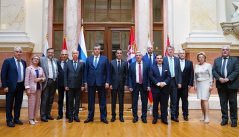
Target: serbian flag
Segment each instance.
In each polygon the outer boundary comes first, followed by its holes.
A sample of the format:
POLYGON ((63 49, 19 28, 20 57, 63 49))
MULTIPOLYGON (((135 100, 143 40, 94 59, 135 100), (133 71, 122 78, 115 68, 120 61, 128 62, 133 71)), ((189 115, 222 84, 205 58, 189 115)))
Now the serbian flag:
MULTIPOLYGON (((151 90, 150 89, 148 96, 148 100, 151 106, 153 103, 153 98, 151 90)), ((151 46, 151 39, 149 35, 148 38, 148 46, 151 46)))
POLYGON ((85 40, 83 30, 84 30, 83 25, 81 29, 80 37, 78 45, 79 57, 78 59, 83 61, 86 62, 87 55, 86 48, 85 40))
POLYGON ((130 64, 136 61, 135 54, 136 50, 137 51, 135 39, 134 34, 133 28, 134 30, 133 25, 131 28, 129 42, 128 48, 127 55, 126 59, 129 63, 130 64))
POLYGON ((47 56, 47 49, 49 48, 48 41, 48 36, 46 36, 44 49, 43 52, 43 56, 42 54, 43 57, 47 56))
MULTIPOLYGON (((66 39, 66 37, 64 35, 63 41, 62 50, 67 50, 66 39)), ((60 59, 61 61, 61 57, 60 55, 60 59)))
POLYGON ((167 49, 168 46, 170 46, 169 36, 167 36, 167 46, 165 52, 165 56, 169 55, 168 54, 167 49))

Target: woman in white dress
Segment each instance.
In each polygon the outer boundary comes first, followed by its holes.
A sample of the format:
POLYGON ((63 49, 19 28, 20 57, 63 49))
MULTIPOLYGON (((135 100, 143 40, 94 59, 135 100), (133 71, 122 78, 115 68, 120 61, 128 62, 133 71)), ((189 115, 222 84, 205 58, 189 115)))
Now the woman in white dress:
POLYGON ((199 52, 197 55, 197 59, 199 63, 195 66, 194 77, 194 88, 197 92, 197 98, 201 100, 202 118, 201 116, 200 121, 204 121, 205 123, 209 123, 209 104, 208 102, 211 91, 213 87, 213 83, 212 66, 208 63, 206 63, 206 56, 204 52, 199 52))

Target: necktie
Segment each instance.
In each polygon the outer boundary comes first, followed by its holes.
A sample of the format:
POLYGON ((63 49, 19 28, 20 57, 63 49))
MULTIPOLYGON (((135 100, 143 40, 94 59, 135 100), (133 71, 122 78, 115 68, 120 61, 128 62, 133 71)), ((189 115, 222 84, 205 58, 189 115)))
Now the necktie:
POLYGON ((98 57, 95 57, 95 60, 94 65, 96 69, 98 63, 97 60, 98 57))
POLYGON ((65 73, 65 68, 66 62, 65 60, 63 63, 63 70, 65 73))
POLYGON ((139 84, 142 84, 142 76, 141 67, 141 63, 139 63, 139 84))
POLYGON ((53 60, 51 60, 52 69, 53 77, 53 81, 57 80, 56 79, 55 73, 55 69, 53 64, 53 60))
POLYGON ((119 74, 120 72, 120 61, 118 61, 118 67, 117 65, 118 71, 119 74))
POLYGON ((158 66, 160 74, 160 78, 162 75, 162 71, 161 66, 158 66))
POLYGON ((150 67, 152 64, 152 54, 150 54, 150 67))
POLYGON ((173 67, 174 68, 173 66, 172 57, 170 57, 170 69, 171 77, 174 77, 173 67))
POLYGON ((74 62, 74 69, 76 72, 76 63, 78 62, 74 62))
POLYGON ((18 82, 21 82, 21 69, 20 60, 17 60, 18 68, 17 67, 18 75, 18 82))
POLYGON ((222 68, 221 72, 222 70, 222 77, 226 78, 225 77, 225 72, 226 60, 228 58, 224 58, 222 68))

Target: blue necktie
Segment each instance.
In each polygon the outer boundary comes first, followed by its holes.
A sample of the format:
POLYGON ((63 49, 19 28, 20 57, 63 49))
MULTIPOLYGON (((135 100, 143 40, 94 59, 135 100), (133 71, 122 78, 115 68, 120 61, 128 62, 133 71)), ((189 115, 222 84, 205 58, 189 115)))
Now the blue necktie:
POLYGON ((17 60, 18 68, 17 67, 18 75, 18 82, 21 82, 21 69, 20 60, 17 60))
POLYGON ((53 81, 57 80, 56 79, 55 73, 55 69, 53 64, 53 60, 51 60, 52 69, 53 77, 53 81))
POLYGON ((65 68, 66 62, 65 60, 63 63, 63 70, 65 73, 65 68))
POLYGON ((97 60, 98 57, 95 57, 94 67, 96 68, 98 63, 97 60))
POLYGON ((78 62, 74 62, 74 69, 76 72, 76 63, 78 62))
POLYGON ((174 65, 173 67, 172 57, 170 57, 170 69, 171 77, 174 77, 174 72, 173 71, 174 65))
POLYGON ((226 78, 225 77, 225 72, 224 74, 226 63, 226 59, 228 58, 224 58, 223 64, 222 67, 222 71, 221 69, 222 73, 222 77, 226 78))

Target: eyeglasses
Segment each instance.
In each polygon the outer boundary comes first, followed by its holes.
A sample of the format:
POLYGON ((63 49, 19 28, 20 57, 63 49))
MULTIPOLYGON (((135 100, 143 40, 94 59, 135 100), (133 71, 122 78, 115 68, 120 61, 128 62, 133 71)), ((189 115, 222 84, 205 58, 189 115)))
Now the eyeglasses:
POLYGON ((33 58, 33 60, 39 60, 39 58, 33 58))

